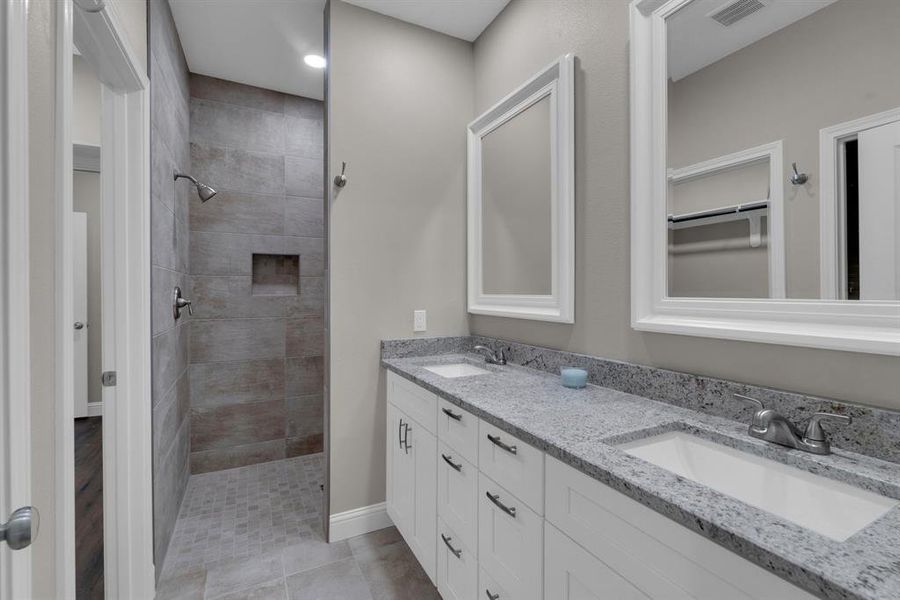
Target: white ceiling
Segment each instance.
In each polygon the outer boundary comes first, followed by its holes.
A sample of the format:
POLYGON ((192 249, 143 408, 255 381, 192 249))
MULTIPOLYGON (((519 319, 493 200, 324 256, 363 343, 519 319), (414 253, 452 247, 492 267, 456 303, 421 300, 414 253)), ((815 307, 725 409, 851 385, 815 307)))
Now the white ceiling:
POLYGON ((308 67, 302 60, 306 54, 323 54, 323 13, 325 0, 169 0, 190 71, 201 74, 292 94, 319 99, 323 99, 324 70, 308 67))
POLYGON ((475 40, 511 0, 344 0, 349 3, 389 16, 471 42, 475 40))
POLYGON ((733 2, 733 0, 695 0, 667 19, 668 55, 668 65, 669 77, 674 81, 681 79, 831 4, 837 0, 761 0, 765 6, 761 9, 728 27, 723 26, 708 16, 733 2))

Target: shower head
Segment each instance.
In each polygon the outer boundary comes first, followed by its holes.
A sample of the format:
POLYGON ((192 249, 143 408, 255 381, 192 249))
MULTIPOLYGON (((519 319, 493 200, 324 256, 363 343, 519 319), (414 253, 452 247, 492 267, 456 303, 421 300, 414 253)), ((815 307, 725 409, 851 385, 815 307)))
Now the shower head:
POLYGON ((191 181, 197 190, 201 202, 206 202, 214 196, 216 195, 217 191, 211 187, 198 181, 193 177, 187 174, 175 172, 174 175, 174 180, 178 180, 180 178, 185 178, 191 181))

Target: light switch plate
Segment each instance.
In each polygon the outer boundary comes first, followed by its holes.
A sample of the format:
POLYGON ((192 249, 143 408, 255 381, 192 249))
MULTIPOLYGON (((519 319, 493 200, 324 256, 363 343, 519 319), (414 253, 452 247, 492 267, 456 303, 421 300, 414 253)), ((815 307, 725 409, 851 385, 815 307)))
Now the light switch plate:
POLYGON ((414 332, 423 332, 427 330, 426 310, 414 310, 414 332))

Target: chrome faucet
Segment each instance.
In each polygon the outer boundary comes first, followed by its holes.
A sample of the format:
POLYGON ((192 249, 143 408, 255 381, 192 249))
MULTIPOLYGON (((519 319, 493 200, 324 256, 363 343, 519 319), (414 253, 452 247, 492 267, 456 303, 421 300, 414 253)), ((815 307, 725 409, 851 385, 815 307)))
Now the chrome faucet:
POLYGON ((753 437, 788 447, 820 455, 826 455, 831 453, 831 447, 821 426, 821 420, 831 420, 846 424, 851 424, 852 420, 850 416, 828 413, 815 413, 809 421, 803 435, 788 419, 771 409, 767 409, 760 400, 738 394, 733 394, 737 398, 753 403, 760 409, 755 412, 748 431, 749 435, 753 437))
POLYGON ((485 362, 490 364, 501 365, 508 364, 502 347, 498 354, 490 348, 482 345, 476 345, 473 351, 485 353, 485 362))

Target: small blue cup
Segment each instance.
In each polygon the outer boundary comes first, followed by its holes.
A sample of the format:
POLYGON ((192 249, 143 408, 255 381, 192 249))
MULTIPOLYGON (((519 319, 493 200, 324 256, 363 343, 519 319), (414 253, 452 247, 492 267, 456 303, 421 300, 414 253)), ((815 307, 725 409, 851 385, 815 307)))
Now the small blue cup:
POLYGON ((562 384, 564 387, 576 389, 585 388, 587 381, 587 371, 581 368, 569 367, 563 367, 561 370, 561 376, 562 384))

